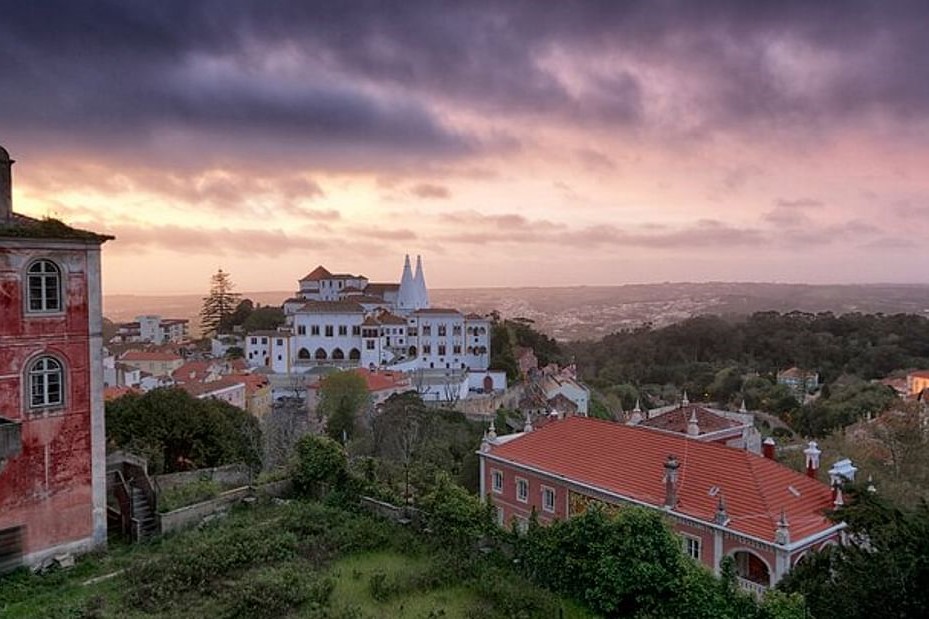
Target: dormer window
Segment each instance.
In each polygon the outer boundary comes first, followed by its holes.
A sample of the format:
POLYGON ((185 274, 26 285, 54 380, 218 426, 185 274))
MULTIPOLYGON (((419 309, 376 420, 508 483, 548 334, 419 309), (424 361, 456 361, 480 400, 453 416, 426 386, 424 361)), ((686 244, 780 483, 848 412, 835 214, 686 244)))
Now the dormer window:
POLYGON ((58 266, 50 260, 38 260, 28 267, 27 280, 27 307, 29 312, 57 312, 62 310, 61 291, 61 275, 58 266))

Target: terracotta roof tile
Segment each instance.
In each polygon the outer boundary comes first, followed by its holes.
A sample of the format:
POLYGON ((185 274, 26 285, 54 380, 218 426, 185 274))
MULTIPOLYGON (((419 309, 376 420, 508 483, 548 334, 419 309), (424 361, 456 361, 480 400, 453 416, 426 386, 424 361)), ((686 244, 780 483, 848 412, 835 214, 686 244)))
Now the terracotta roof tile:
POLYGON ((440 314, 447 315, 458 315, 462 314, 456 309, 440 308, 423 308, 423 309, 414 310, 413 314, 418 315, 440 314))
POLYGON ((300 313, 364 313, 364 310, 360 304, 354 301, 308 301, 296 311, 300 313))
POLYGON ((157 361, 178 361, 183 358, 175 354, 158 351, 143 351, 131 350, 124 353, 119 359, 124 362, 157 361))
POLYGON ((331 273, 327 269, 321 265, 319 265, 313 270, 298 281, 317 281, 331 277, 331 273))
POLYGON ((685 407, 680 407, 643 421, 638 425, 686 434, 691 416, 695 412, 701 435, 723 430, 742 427, 744 424, 715 413, 701 406, 689 405, 685 407))
POLYGON ((794 543, 834 526, 823 514, 831 505, 831 491, 828 486, 773 461, 747 451, 586 417, 570 417, 493 447, 488 456, 528 466, 609 492, 660 507, 664 501, 664 463, 671 453, 680 461, 677 512, 711 523, 719 498, 709 493, 715 485, 723 497, 730 519, 728 528, 773 543, 777 521, 783 508, 789 521, 791 538, 794 543))

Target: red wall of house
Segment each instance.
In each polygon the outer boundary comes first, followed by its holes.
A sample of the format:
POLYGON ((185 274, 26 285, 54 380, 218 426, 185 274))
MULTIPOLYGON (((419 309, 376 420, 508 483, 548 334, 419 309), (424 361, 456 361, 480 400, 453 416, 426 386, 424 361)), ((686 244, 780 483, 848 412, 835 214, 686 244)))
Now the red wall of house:
POLYGON ((503 465, 487 461, 485 468, 485 492, 493 496, 493 504, 504 510, 504 523, 508 527, 513 517, 528 518, 534 507, 540 522, 549 522, 554 519, 566 519, 568 514, 567 509, 567 490, 564 485, 536 475, 521 471, 517 472, 503 465), (555 492, 555 512, 548 512, 543 510, 542 486, 552 488, 555 492), (525 504, 517 500, 516 481, 517 477, 528 480, 529 484, 528 500, 525 504), (504 475, 502 493, 493 492, 492 479, 492 470, 501 470, 504 475))
POLYGON ((3 310, 0 314, 0 416, 21 421, 22 450, 19 455, 6 461, 0 472, 0 529, 24 526, 23 553, 27 554, 64 543, 86 539, 93 534, 93 505, 92 501, 90 371, 86 263, 86 253, 81 250, 44 252, 39 249, 14 250, 0 249, 0 298, 3 310), (66 313, 54 316, 28 316, 23 312, 22 266, 34 258, 50 255, 69 272, 63 282, 67 301, 66 313), (65 364, 65 405, 64 409, 35 414, 27 412, 24 403, 27 385, 23 370, 34 356, 45 351, 54 355, 65 364))

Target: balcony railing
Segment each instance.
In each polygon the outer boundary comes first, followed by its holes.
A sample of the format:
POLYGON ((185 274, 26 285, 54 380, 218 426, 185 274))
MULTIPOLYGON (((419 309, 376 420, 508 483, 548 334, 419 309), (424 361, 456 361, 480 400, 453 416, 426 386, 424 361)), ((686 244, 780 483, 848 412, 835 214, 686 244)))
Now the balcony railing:
POLYGON ((755 597, 760 598, 763 596, 768 589, 768 585, 761 584, 741 577, 737 577, 737 581, 740 587, 747 592, 752 593, 755 597))
POLYGON ((15 457, 21 453, 21 423, 1 418, 0 419, 0 460, 15 457))

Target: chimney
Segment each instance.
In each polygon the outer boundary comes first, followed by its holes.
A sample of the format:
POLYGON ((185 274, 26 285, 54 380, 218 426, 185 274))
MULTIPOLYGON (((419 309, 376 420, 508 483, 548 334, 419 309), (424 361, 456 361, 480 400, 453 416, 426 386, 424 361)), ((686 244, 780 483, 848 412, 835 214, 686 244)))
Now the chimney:
POLYGON ((716 512, 714 516, 714 522, 719 525, 724 526, 731 520, 728 516, 722 494, 720 494, 718 500, 717 508, 716 512))
POLYGON ((4 223, 10 220, 12 216, 12 174, 11 169, 14 162, 10 157, 8 152, 0 145, 0 223, 4 223))
POLYGON ((808 477, 816 479, 818 473, 821 451, 818 447, 816 441, 810 441, 808 447, 804 451, 806 458, 806 472, 808 477))
POLYGON ((664 465, 665 471, 664 481, 665 483, 665 496, 664 507, 672 509, 677 505, 677 493, 678 471, 680 465, 674 455, 669 455, 664 465))
POLYGON ((683 392, 681 404, 682 407, 688 406, 690 403, 687 394, 686 390, 683 391, 683 392))
POLYGON ((762 446, 762 455, 766 458, 772 460, 776 460, 776 443, 773 437, 768 437, 763 441, 762 446))
POLYGON ((789 524, 784 510, 782 509, 775 533, 775 542, 779 545, 785 546, 790 544, 789 524))
POLYGON ((527 433, 533 431, 533 427, 531 418, 531 414, 527 411, 525 419, 524 427, 523 431, 527 433))
POLYGON ((700 435, 700 430, 696 414, 696 409, 694 408, 690 417, 687 428, 687 432, 688 436, 696 437, 700 435))
POLYGON ((634 409, 630 415, 628 423, 630 425, 636 425, 640 423, 643 419, 642 411, 640 407, 640 402, 637 398, 634 409))
POLYGON ((747 413, 748 411, 746 405, 745 399, 743 398, 738 412, 743 413, 747 413))

